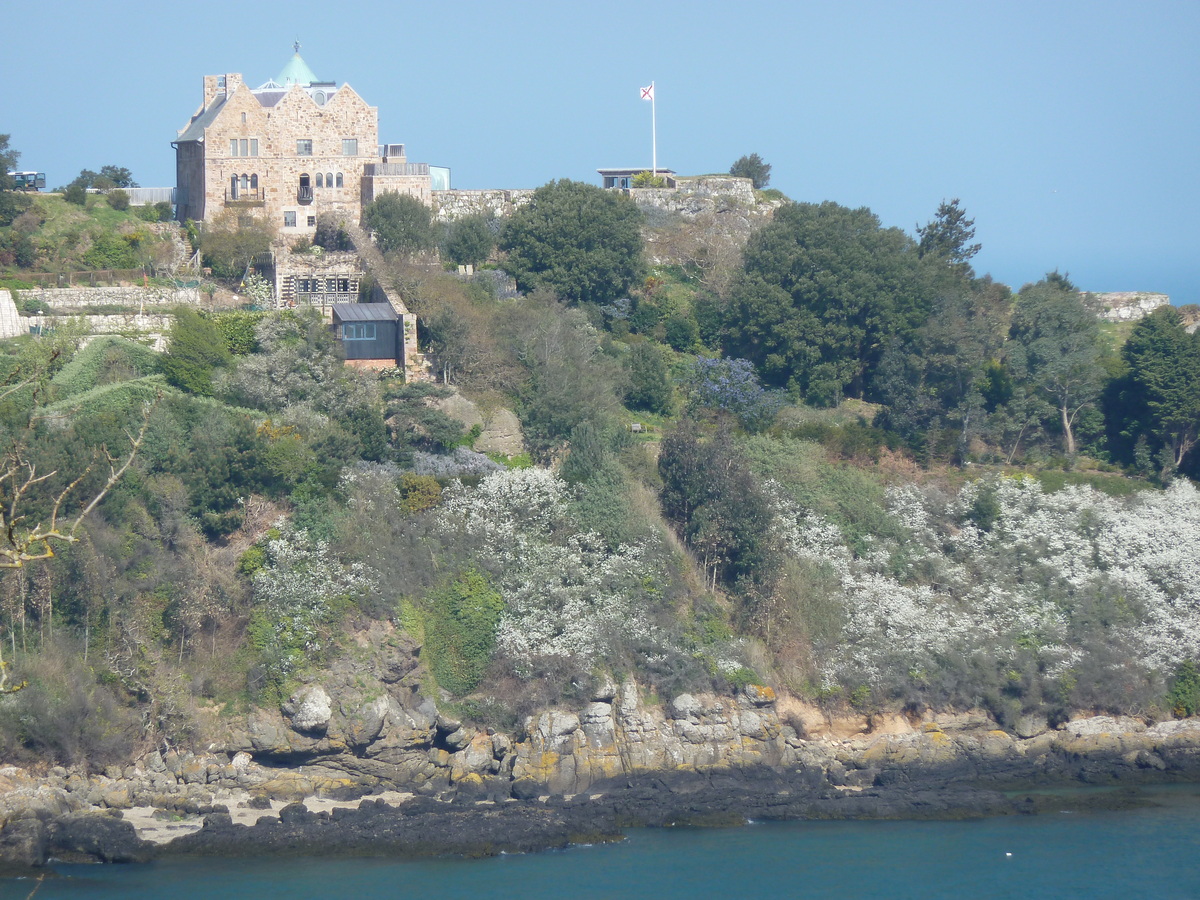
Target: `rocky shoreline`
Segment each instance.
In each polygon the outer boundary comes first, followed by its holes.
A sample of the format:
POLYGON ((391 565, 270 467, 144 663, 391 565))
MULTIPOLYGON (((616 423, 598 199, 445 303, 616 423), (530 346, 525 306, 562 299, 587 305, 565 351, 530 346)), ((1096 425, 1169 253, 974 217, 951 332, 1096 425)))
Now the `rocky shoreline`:
POLYGON ((1055 794, 1037 790, 1086 785, 1127 787, 1162 782, 1200 782, 1200 718, 1153 723, 1127 717, 1083 716, 1056 728, 1031 720, 1005 732, 983 712, 832 718, 752 684, 736 697, 683 694, 666 704, 646 702, 635 685, 604 685, 582 711, 551 710, 529 719, 519 737, 467 726, 437 713, 426 700, 415 710, 372 700, 379 719, 363 731, 362 707, 333 702, 324 688, 310 684, 276 714, 256 713, 207 752, 153 752, 129 766, 88 774, 56 768, 44 773, 0 767, 0 875, 30 874, 54 860, 73 862, 130 862, 177 855, 479 855, 536 850, 617 838, 624 829, 637 826, 730 825, 750 820, 973 817, 1140 803, 1135 794, 1120 790, 1055 794))

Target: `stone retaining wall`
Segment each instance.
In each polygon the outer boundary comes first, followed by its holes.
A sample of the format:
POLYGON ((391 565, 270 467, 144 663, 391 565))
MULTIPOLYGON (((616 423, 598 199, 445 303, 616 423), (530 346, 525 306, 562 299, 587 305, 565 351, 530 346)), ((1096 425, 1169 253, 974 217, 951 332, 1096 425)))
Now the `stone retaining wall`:
POLYGON ((473 215, 507 217, 517 208, 528 203, 535 192, 531 189, 519 189, 513 190, 492 189, 488 190, 453 190, 432 192, 435 219, 444 223, 473 215))
POLYGON ((1169 305, 1171 300, 1167 294, 1145 292, 1082 292, 1083 300, 1089 307, 1097 310, 1100 318, 1109 322, 1137 321, 1159 307, 1169 305))
MULTIPOLYGON (((89 338, 101 335, 119 335, 146 342, 154 351, 163 352, 166 348, 170 329, 174 320, 174 316, 161 314, 149 315, 136 313, 94 315, 86 316, 86 322, 89 328, 89 338)), ((30 331, 51 329, 64 324, 72 317, 50 315, 22 317, 21 321, 27 324, 30 331)))
POLYGON ((198 306, 201 301, 201 293, 198 288, 146 287, 83 287, 79 288, 44 288, 22 289, 14 292, 17 305, 28 300, 35 300, 48 304, 54 311, 82 310, 102 306, 115 306, 138 307, 153 305, 179 305, 198 306))

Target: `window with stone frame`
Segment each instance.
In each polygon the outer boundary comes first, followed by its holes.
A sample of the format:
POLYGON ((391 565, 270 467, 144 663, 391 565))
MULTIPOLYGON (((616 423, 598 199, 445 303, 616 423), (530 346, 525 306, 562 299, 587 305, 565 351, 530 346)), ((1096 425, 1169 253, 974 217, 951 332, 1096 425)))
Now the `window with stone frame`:
POLYGON ((342 139, 342 156, 358 156, 358 143, 357 139, 342 139))
POLYGON ((284 211, 284 227, 291 228, 296 227, 297 219, 297 215, 295 211, 284 211))
POLYGON ((298 139, 296 143, 298 156, 313 156, 313 143, 312 139, 298 139))

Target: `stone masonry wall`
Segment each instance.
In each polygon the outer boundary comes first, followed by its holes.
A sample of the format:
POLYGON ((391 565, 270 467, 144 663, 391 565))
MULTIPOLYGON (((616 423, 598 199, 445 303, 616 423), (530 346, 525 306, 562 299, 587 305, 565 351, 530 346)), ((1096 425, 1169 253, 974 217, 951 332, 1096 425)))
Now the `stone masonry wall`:
MULTIPOLYGON (((146 315, 142 314, 110 314, 87 316, 86 321, 90 331, 90 336, 115 334, 146 342, 148 346, 158 352, 165 351, 168 341, 168 336, 174 317, 167 314, 146 315)), ((51 329, 65 322, 67 317, 50 315, 22 317, 22 321, 28 323, 29 328, 51 329)))
POLYGON ((263 214, 287 236, 312 233, 307 219, 326 211, 343 211, 357 219, 361 211, 361 187, 364 164, 374 161, 378 142, 378 110, 366 104, 348 85, 342 86, 322 108, 298 85, 274 106, 264 108, 250 89, 243 84, 231 93, 218 117, 205 132, 205 218, 210 220, 227 207, 226 194, 232 175, 257 175, 262 201, 240 201, 231 205, 249 214, 263 214), (258 157, 230 156, 230 139, 258 139, 258 157), (342 188, 316 187, 316 173, 342 175, 342 188), (314 194, 310 203, 298 202, 300 175, 307 175, 314 194), (358 156, 343 156, 342 139, 357 139, 358 156), (297 140, 312 140, 312 156, 297 156, 297 140), (283 228, 284 211, 296 214, 296 226, 283 228))
POLYGON ((24 289, 14 292, 16 303, 31 299, 46 303, 56 312, 61 313, 74 310, 85 311, 91 308, 106 306, 120 306, 135 307, 150 306, 199 305, 201 298, 199 288, 135 287, 92 287, 86 288, 44 288, 24 289))
POLYGON ((530 201, 534 193, 533 189, 495 190, 464 190, 432 191, 432 198, 435 220, 443 222, 447 222, 473 215, 492 215, 498 217, 507 217, 516 209, 530 201))
POLYGON ((1105 293, 1083 292, 1083 300, 1090 307, 1098 310, 1099 317, 1109 322, 1135 321, 1147 315, 1158 307, 1171 304, 1167 294, 1144 292, 1109 292, 1105 293))

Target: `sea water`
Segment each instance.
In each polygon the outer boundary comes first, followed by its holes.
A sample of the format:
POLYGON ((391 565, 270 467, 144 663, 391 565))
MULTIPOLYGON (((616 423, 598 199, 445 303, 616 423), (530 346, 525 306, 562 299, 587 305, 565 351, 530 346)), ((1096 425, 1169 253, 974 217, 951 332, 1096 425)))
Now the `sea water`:
POLYGON ((302 859, 266 860, 179 860, 120 866, 57 866, 53 878, 0 881, 0 898, 65 898, 273 900, 475 897, 552 898, 777 898, 978 898, 1055 898, 1200 898, 1200 788, 1192 785, 1154 791, 1155 807, 1117 812, 1043 814, 947 822, 803 822, 751 824, 738 828, 704 829, 683 828, 631 830, 624 842, 478 860, 302 859))

